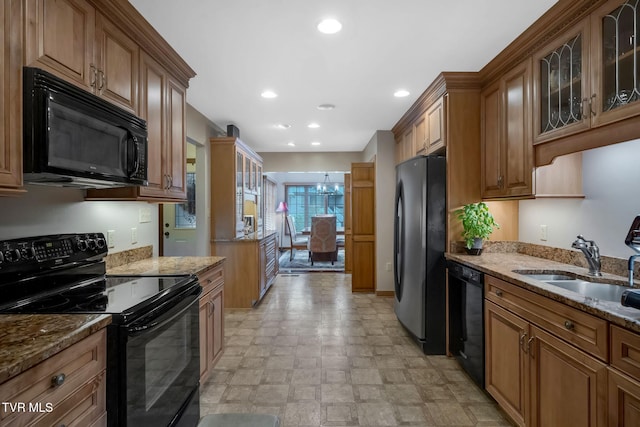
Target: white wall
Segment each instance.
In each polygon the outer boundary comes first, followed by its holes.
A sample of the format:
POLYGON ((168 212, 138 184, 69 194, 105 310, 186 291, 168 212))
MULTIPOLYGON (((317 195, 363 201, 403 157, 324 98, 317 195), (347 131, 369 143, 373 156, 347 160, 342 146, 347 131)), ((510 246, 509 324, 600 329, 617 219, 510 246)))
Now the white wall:
POLYGON ((320 152, 316 153, 312 152, 262 152, 258 153, 263 159, 263 164, 264 172, 310 172, 333 171, 349 171, 353 162, 362 162, 362 153, 358 152, 320 152))
POLYGON ((0 225, 0 240, 49 234, 101 232, 106 236, 107 230, 115 230, 115 247, 108 249, 110 253, 151 245, 154 247, 154 255, 157 255, 158 221, 157 205, 140 202, 118 202, 84 201, 85 190, 26 185, 28 191, 25 195, 13 198, 0 198, 0 212, 2 212, 2 221, 0 225), (139 223, 139 209, 150 210, 151 222, 139 223), (131 231, 133 227, 137 228, 138 244, 131 244, 131 231))
POLYGON ((371 139, 362 154, 362 161, 371 161, 375 156, 376 168, 376 285, 376 291, 394 291, 393 268, 393 235, 395 180, 394 148, 395 144, 393 133, 389 131, 377 131, 371 139))
POLYGON ((625 259, 633 253, 623 242, 634 217, 640 214, 640 140, 635 140, 583 152, 583 188, 586 199, 540 199, 520 201, 519 233, 521 241, 568 249, 578 234, 583 234, 586 238, 595 240, 600 248, 601 254, 625 259), (547 225, 548 237, 547 242, 539 240, 539 229, 542 224, 547 225))

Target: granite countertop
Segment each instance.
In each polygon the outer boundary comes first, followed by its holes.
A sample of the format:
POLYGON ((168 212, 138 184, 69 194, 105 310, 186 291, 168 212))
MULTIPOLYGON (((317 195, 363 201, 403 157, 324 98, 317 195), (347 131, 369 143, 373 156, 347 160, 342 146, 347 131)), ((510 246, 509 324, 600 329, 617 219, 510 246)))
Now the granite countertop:
MULTIPOLYGON (((480 256, 452 253, 446 253, 446 258, 460 263, 539 294, 607 320, 613 323, 640 333, 640 310, 623 306, 618 302, 613 302, 601 300, 594 302, 581 295, 513 272, 513 270, 557 270, 575 273, 578 278, 586 278, 593 280, 587 275, 588 269, 519 253, 484 253, 480 256)), ((602 277, 597 278, 597 282, 625 285, 628 278, 611 274, 603 273, 602 277)))
POLYGON ((259 231, 254 233, 250 233, 246 235, 234 238, 220 239, 212 239, 212 242, 254 242, 262 240, 273 235, 278 231, 275 230, 269 230, 265 231, 259 231))
POLYGON ((111 316, 102 314, 84 315, 79 314, 67 315, 0 315, 0 384, 39 363, 101 329, 111 323, 111 316))
POLYGON ((190 256, 186 257, 154 257, 141 260, 116 267, 107 269, 107 274, 114 275, 165 275, 188 274, 201 274, 215 267, 224 262, 225 257, 215 256, 190 256))

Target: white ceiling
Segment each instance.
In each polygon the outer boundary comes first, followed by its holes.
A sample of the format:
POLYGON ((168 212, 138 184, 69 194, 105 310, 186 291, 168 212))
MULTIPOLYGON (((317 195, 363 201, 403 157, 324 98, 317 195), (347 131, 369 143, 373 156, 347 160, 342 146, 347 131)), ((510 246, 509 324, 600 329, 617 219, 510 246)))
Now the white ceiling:
POLYGON ((182 0, 129 0, 197 73, 188 90, 188 103, 225 130, 230 123, 240 128, 240 138, 258 152, 317 151, 362 151, 376 130, 389 130, 400 118, 441 71, 478 71, 525 29, 554 4, 554 0, 182 0), (334 35, 323 35, 315 28, 320 19, 330 16, 339 19, 343 25, 342 31, 334 35), (399 87, 410 91, 410 97, 394 99, 393 94, 399 87), (264 99, 259 95, 266 89, 274 90, 279 96, 274 99, 264 99), (315 107, 324 103, 336 104, 333 111, 320 111, 315 107), (278 123, 290 124, 291 128, 282 131, 273 126, 278 123), (312 121, 321 125, 318 129, 306 128, 312 121), (321 146, 310 146, 311 141, 321 141, 321 146), (287 146, 293 140, 295 147, 287 146))

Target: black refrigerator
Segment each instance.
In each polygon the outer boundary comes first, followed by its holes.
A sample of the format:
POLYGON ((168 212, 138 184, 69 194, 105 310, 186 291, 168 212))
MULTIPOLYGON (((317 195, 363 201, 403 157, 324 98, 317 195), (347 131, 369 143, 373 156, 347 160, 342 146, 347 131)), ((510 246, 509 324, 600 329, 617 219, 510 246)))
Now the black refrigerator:
POLYGON ((394 258, 395 312, 398 319, 417 341, 425 354, 445 354, 446 318, 446 264, 444 256, 446 241, 446 158, 441 156, 415 157, 396 166, 396 182, 394 232, 394 258))

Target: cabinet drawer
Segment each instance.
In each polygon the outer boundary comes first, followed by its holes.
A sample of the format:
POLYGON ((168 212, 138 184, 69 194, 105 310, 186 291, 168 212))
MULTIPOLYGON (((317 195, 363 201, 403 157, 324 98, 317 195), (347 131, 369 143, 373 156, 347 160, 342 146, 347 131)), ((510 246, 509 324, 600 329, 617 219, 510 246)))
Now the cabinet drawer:
POLYGON ((0 398, 2 402, 21 403, 27 404, 25 411, 11 412, 5 404, 0 409, 0 425, 5 426, 30 425, 35 422, 39 425, 66 424, 88 425, 104 413, 106 406, 105 372, 106 366, 106 329, 101 330, 4 383, 0 385, 0 398), (53 385, 53 378, 61 378, 64 374, 64 381, 59 385, 53 385))
POLYGON ((611 324, 611 365, 617 368, 636 380, 640 381, 640 335, 634 333, 617 326, 611 324))
POLYGON ((486 275, 485 280, 485 298, 517 314, 551 332, 588 353, 604 361, 608 361, 608 329, 606 320, 598 318, 550 299, 491 276, 486 275))
POLYGON ((216 267, 201 274, 198 274, 198 279, 203 289, 202 295, 204 295, 216 287, 224 282, 224 270, 222 264, 216 267))

